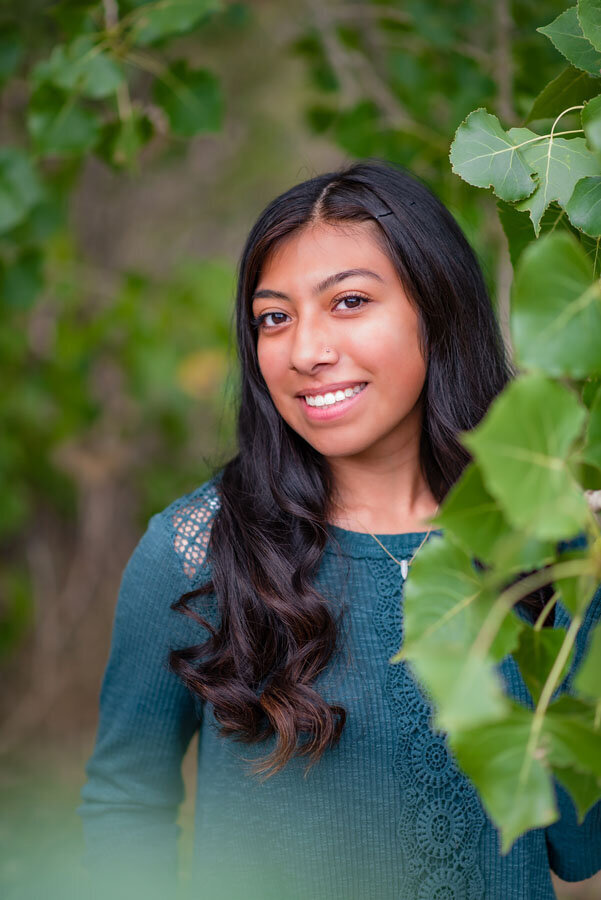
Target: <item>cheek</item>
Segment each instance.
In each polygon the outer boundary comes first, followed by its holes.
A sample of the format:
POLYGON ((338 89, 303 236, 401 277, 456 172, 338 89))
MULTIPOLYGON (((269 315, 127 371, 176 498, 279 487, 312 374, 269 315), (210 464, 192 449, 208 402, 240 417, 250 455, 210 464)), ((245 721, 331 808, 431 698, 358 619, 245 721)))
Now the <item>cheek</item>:
POLYGON ((277 390, 278 385, 281 385, 282 379, 287 370, 287 366, 285 354, 277 347, 274 341, 271 346, 267 341, 263 341, 259 338, 257 346, 257 355, 259 367, 265 381, 271 394, 277 390))

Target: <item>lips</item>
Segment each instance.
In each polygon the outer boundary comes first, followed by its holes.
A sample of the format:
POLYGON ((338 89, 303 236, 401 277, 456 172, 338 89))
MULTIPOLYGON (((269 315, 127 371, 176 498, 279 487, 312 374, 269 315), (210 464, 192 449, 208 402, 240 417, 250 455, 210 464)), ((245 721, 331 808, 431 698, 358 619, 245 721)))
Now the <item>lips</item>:
POLYGON ((364 380, 356 380, 327 384, 322 386, 312 387, 298 391, 295 396, 298 397, 323 395, 327 393, 334 393, 338 390, 344 390, 347 388, 353 388, 360 384, 364 383, 364 380))

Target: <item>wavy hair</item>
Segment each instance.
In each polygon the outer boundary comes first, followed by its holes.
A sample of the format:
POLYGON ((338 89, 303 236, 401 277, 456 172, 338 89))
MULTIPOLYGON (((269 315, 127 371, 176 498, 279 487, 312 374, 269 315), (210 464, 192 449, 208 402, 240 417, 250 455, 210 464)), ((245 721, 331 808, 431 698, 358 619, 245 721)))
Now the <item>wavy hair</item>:
MULTIPOLYGON (((254 774, 275 774, 295 755, 310 755, 309 769, 339 738, 347 716, 343 707, 328 704, 313 687, 314 679, 328 664, 339 643, 340 625, 313 584, 326 543, 333 484, 326 460, 282 419, 273 402, 258 366, 256 329, 252 325, 251 299, 266 260, 281 240, 310 224, 375 222, 378 242, 393 263, 408 296, 418 310, 420 343, 428 366, 421 398, 424 407, 419 461, 432 493, 440 503, 472 458, 456 436, 476 426, 515 372, 508 359, 479 263, 456 220, 429 188, 403 168, 372 158, 299 183, 270 202, 249 232, 239 263, 236 308, 236 328, 241 380, 237 409, 238 453, 224 465, 219 485, 220 505, 212 525, 208 548, 212 566, 211 580, 183 596, 172 606, 207 627, 211 636, 201 645, 170 651, 170 667, 196 696, 211 703, 222 734, 251 745, 277 733, 275 749, 254 767, 254 774), (211 593, 217 597, 221 620, 217 630, 187 604, 192 597, 211 593), (298 743, 304 732, 309 740, 298 743)), ((536 608, 543 608, 540 596, 533 601, 536 608)))

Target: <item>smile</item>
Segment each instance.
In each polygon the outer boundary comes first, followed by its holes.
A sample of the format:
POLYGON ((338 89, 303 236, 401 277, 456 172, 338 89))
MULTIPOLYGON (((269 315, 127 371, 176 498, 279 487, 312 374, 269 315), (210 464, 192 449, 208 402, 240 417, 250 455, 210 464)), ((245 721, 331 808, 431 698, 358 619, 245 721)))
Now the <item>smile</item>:
POLYGON ((332 419, 344 414, 355 405, 367 386, 367 381, 354 387, 318 395, 304 396, 299 398, 306 415, 311 419, 316 420, 332 419))

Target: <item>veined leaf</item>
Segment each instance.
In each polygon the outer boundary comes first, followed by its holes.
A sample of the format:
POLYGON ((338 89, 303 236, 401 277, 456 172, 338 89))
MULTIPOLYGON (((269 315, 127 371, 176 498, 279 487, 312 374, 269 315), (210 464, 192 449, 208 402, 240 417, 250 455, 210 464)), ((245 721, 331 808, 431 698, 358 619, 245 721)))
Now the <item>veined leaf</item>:
POLYGON ((526 830, 547 826, 558 819, 559 813, 551 776, 543 762, 544 752, 541 747, 529 764, 527 777, 521 777, 526 756, 533 716, 531 712, 512 701, 507 714, 496 722, 491 722, 450 735, 450 743, 459 764, 477 788, 487 811, 502 833, 502 854, 507 853, 516 839, 526 830))
POLYGON ((473 431, 463 433, 461 439, 475 457, 488 489, 499 502, 507 519, 518 528, 539 538, 560 540, 574 536, 581 530, 588 516, 586 498, 574 480, 567 465, 567 458, 573 443, 580 433, 586 414, 575 396, 565 387, 548 379, 538 373, 517 377, 493 403, 483 421, 473 431))
POLYGON ((581 113, 581 119, 586 138, 591 149, 595 151, 601 151, 601 94, 585 103, 581 113))
POLYGON ((579 180, 588 175, 599 175, 601 168, 597 156, 587 148, 585 138, 575 138, 568 140, 561 138, 533 140, 539 136, 527 128, 513 128, 507 133, 515 143, 521 145, 521 153, 527 164, 538 175, 538 185, 532 194, 515 205, 518 210, 529 210, 536 237, 540 235, 540 223, 544 212, 553 201, 558 201, 561 206, 565 208, 579 180))
POLYGON ((536 29, 550 39, 558 51, 573 65, 577 68, 598 76, 601 71, 601 54, 584 35, 577 14, 577 7, 573 6, 562 13, 550 24, 536 29))
MULTIPOLYGON (((498 594, 490 589, 486 577, 477 572, 470 557, 449 534, 430 540, 422 549, 414 562, 404 589, 404 636, 402 650, 392 659, 410 659, 416 662, 424 653, 445 655, 458 649, 462 651, 475 640, 498 594)), ((491 660, 499 661, 514 649, 522 623, 511 611, 506 616, 489 651, 491 660)))
POLYGON ((601 51, 601 9, 600 11, 598 0, 578 0, 577 13, 578 21, 584 37, 592 44, 594 48, 601 51))
POLYGON ((556 78, 549 82, 536 98, 524 125, 536 120, 550 118, 554 119, 565 110, 582 104, 599 93, 601 82, 587 73, 572 66, 567 66, 556 78))
POLYGON ((601 176, 582 177, 577 183, 571 196, 565 208, 572 224, 594 238, 601 237, 601 176))
POLYGON ((501 127, 498 119, 481 107, 468 115, 458 128, 451 146, 450 159, 453 171, 470 184, 480 187, 492 187, 497 196, 506 201, 513 202, 531 195, 537 186, 531 175, 529 168, 516 144, 501 127))
POLYGON ((538 368, 554 376, 568 375, 576 378, 601 373, 601 288, 598 282, 593 280, 593 270, 591 262, 577 240, 565 231, 543 237, 525 250, 517 268, 512 293, 511 328, 517 360, 523 365, 538 368))

